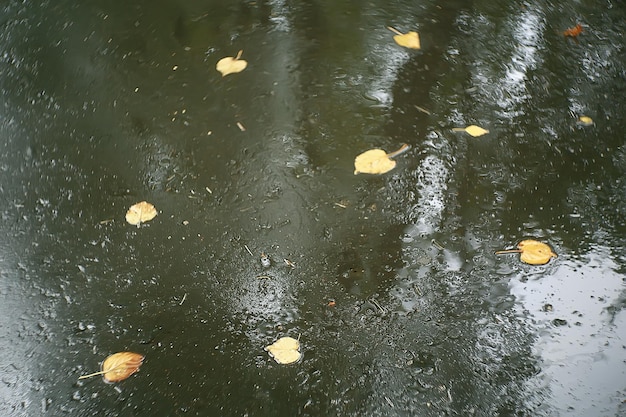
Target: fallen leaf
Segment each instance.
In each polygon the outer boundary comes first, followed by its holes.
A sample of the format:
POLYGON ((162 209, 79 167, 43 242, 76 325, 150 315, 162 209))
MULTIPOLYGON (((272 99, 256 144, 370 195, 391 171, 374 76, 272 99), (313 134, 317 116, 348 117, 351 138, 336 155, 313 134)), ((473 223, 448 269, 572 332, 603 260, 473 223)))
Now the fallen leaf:
POLYGON ((421 47, 419 35, 417 32, 411 31, 405 34, 404 34, 392 27, 387 28, 396 34, 393 38, 396 43, 401 46, 412 49, 420 49, 421 47))
POLYGON ((282 337, 272 344, 264 348, 276 362, 280 364, 289 364, 299 361, 302 355, 300 352, 300 342, 294 338, 288 337, 282 337))
POLYGON ((102 363, 101 371, 79 377, 79 379, 83 379, 98 375, 103 375, 104 382, 118 382, 127 378, 137 371, 142 364, 145 357, 142 355, 137 353, 125 351, 116 353, 109 356, 102 363))
POLYGON ((102 365, 102 371, 105 372, 103 377, 106 382, 117 382, 127 378, 137 371, 142 364, 145 357, 140 354, 132 352, 120 352, 113 354, 106 358, 102 365))
POLYGON ((587 116, 580 116, 579 119, 579 121, 582 125, 587 126, 593 125, 593 119, 587 116))
POLYGON ((354 174, 364 173, 373 174, 382 174, 391 171, 396 166, 396 162, 392 158, 404 152, 410 148, 410 146, 404 143, 401 148, 394 152, 388 153, 381 149, 372 149, 362 153, 357 156, 354 163, 355 169, 354 174))
POLYGON ((496 254, 520 253, 520 261, 533 265, 542 265, 548 263, 552 258, 556 258, 557 256, 547 244, 535 240, 529 239, 520 242, 517 246, 517 249, 497 251, 496 254))
POLYGON ((156 208, 151 204, 145 201, 142 201, 131 206, 128 210, 126 214, 126 220, 129 224, 138 226, 142 223, 152 220, 157 214, 156 208))
POLYGON ((241 49, 235 57, 226 57, 219 60, 216 65, 216 69, 221 73, 223 77, 227 75, 240 72, 244 70, 247 66, 247 61, 240 59, 243 52, 241 49))
POLYGON ((453 128, 453 131, 463 131, 469 134, 474 137, 478 137, 483 135, 489 133, 489 131, 478 126, 474 125, 471 125, 464 128, 453 128))
POLYGON ((574 27, 566 29, 563 33, 564 37, 569 37, 576 38, 579 34, 583 32, 583 29, 581 24, 579 23, 574 27))

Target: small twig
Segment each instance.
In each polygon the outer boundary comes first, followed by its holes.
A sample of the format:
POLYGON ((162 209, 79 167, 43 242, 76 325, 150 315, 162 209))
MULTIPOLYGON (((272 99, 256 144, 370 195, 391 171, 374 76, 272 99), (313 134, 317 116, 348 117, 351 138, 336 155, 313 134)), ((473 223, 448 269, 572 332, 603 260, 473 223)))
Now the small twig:
POLYGON ((386 396, 384 397, 388 404, 393 408, 395 408, 395 407, 392 401, 386 396))
POLYGON ((430 114, 432 113, 424 108, 420 107, 416 105, 414 105, 415 108, 420 111, 428 115, 432 115, 430 114))
POLYGON ((431 242, 434 247, 440 250, 442 250, 446 248, 434 239, 431 242))
POLYGON ((414 285, 414 289, 418 296, 423 296, 423 293, 422 293, 420 288, 418 287, 420 286, 414 285))
POLYGON ((209 16, 211 14, 209 13, 205 13, 201 15, 193 18, 191 18, 192 23, 193 22, 197 22, 209 16))
POLYGON ((254 257, 254 255, 250 250, 247 245, 244 244, 244 247, 250 255, 254 257))
POLYGON ((237 126, 242 132, 246 131, 246 129, 242 123, 238 121, 236 122, 237 126))
POLYGON ((179 306, 183 306, 182 305, 186 299, 187 295, 187 293, 185 293, 182 299, 179 303, 179 306))
POLYGON ((373 298, 372 297, 371 302, 383 313, 385 313, 387 311, 373 298))

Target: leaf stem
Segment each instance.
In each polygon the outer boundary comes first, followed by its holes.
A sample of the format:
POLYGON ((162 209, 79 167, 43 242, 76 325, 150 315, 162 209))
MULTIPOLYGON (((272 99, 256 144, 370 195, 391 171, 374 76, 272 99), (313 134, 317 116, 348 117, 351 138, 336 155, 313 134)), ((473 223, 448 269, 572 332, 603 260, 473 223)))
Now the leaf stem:
POLYGON ((402 33, 396 29, 390 26, 389 26, 386 28, 398 35, 403 35, 403 33, 402 33))
POLYGON ((239 50, 235 58, 235 60, 239 60, 241 57, 243 53, 243 50, 239 50))
POLYGON ((512 249, 508 250, 504 250, 496 251, 495 254, 498 255, 502 254, 517 253, 522 253, 522 250, 518 249, 512 249))
POLYGON ((403 144, 399 149, 386 155, 388 158, 392 158, 397 156, 406 151, 409 149, 410 149, 410 145, 407 144, 403 144))
POLYGON ((109 371, 98 371, 100 372, 90 373, 92 374, 83 375, 78 378, 80 380, 88 378, 95 376, 104 374, 108 372, 109 371))
POLYGON ((117 366, 107 370, 103 370, 98 372, 90 373, 92 374, 83 375, 78 378, 80 380, 88 378, 99 375, 102 375, 110 372, 115 370, 116 369, 121 367, 124 366, 126 367, 126 364, 121 364, 117 366))

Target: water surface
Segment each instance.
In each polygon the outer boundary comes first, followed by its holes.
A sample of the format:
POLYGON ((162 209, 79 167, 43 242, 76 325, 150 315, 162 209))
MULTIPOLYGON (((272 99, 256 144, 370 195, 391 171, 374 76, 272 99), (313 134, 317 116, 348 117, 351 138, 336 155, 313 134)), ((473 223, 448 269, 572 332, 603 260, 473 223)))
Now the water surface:
POLYGON ((624 120, 626 10, 621 3, 602 0, 563 6, 547 1, 520 2, 286 1, 231 2, 162 0, 147 2, 4 2, 0 33, 0 173, 1 177, 0 300, 0 411, 7 416, 300 415, 378 416, 385 415, 617 416, 625 413, 624 314, 625 173, 624 120), (97 370, 105 356, 127 349, 147 355, 139 373, 116 385, 77 377, 97 370), (353 175, 353 157, 369 148, 398 149, 403 142, 412 146, 392 172, 381 176, 353 175), (544 267, 521 264, 516 255, 493 255, 529 237, 548 243, 559 256, 544 267), (301 339, 304 360, 293 366, 277 366, 262 348, 283 335, 301 339), (160 215, 138 228, 125 223, 127 207, 143 199, 155 204, 160 215), (241 51, 249 64, 244 72, 223 77, 213 69, 218 59, 241 51), (411 52, 396 45, 387 26, 420 32, 423 49, 411 52), (490 130, 478 139, 451 129, 474 124, 490 130), (581 21, 585 30, 577 40, 563 38, 562 31, 581 21), (272 267, 261 267, 261 252, 271 256, 272 267), (590 127, 577 122, 582 114, 594 119, 590 127))

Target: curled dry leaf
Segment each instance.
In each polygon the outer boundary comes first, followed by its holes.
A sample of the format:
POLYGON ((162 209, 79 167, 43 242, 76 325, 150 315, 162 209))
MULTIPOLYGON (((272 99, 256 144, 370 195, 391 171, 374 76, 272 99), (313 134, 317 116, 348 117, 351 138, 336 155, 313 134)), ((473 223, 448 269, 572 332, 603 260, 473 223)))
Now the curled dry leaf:
POLYGON ((247 61, 240 59, 243 52, 241 49, 235 57, 226 57, 219 60, 216 65, 216 70, 220 72, 223 77, 227 75, 240 72, 244 70, 247 66, 247 61))
POLYGON ((125 351, 116 353, 109 356, 102 363, 101 371, 79 377, 79 379, 83 379, 98 375, 103 375, 104 382, 116 382, 121 381, 127 378, 137 371, 142 364, 145 356, 137 353, 125 351))
POLYGON ((282 364, 289 364, 297 362, 301 358, 302 354, 300 352, 300 342, 294 338, 288 337, 282 337, 272 344, 264 348, 277 363, 282 364))
POLYGON ((497 251, 496 254, 520 253, 520 261, 533 265, 542 265, 548 263, 552 258, 556 258, 557 256, 547 244, 535 240, 529 239, 520 242, 517 246, 517 249, 497 251))
POLYGON ((390 171, 396 166, 396 162, 392 158, 404 152, 410 148, 410 146, 404 143, 401 148, 394 152, 388 153, 381 149, 372 149, 362 153, 357 156, 354 163, 355 169, 354 174, 364 173, 373 174, 382 174, 390 171))
POLYGON ((419 35, 417 32, 411 31, 405 34, 404 34, 392 27, 387 28, 396 34, 393 38, 396 43, 401 46, 412 49, 421 49, 421 45, 419 35))
POLYGON ((453 128, 453 131, 463 131, 469 134, 474 137, 478 137, 483 135, 489 133, 489 131, 476 125, 471 125, 464 128, 453 128))
POLYGON ((129 224, 134 225, 140 226, 140 224, 151 220, 157 215, 157 211, 155 207, 151 204, 145 201, 142 201, 131 206, 128 210, 126 214, 126 220, 129 224))

